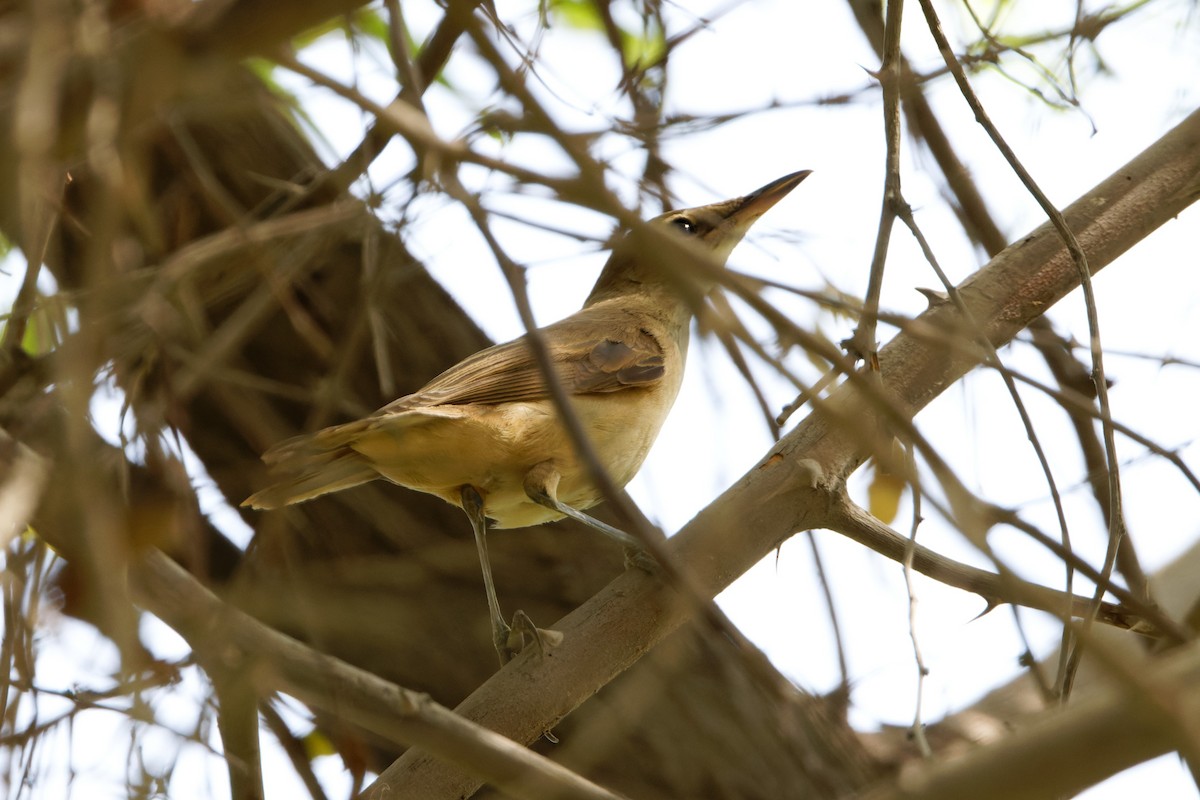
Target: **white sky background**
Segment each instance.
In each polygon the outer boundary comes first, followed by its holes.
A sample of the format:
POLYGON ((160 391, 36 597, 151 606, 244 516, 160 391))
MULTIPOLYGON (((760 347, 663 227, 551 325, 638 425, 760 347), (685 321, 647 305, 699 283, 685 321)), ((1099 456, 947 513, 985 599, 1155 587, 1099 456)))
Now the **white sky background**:
MULTIPOLYGON (((829 283, 854 296, 864 293, 878 219, 884 166, 881 103, 875 90, 847 106, 800 105, 668 142, 665 149, 679 206, 698 205, 745 193, 798 168, 815 173, 758 223, 730 260, 731 266, 817 291, 829 283)), ((1198 27, 1187 23, 1190 3, 1161 1, 1104 32, 1099 45, 1110 74, 1094 75, 1086 46, 1079 58, 1082 105, 1093 122, 1077 111, 1052 111, 1020 86, 992 73, 973 79, 993 120, 1052 200, 1064 206, 1154 141, 1197 105, 1198 27)), ((877 62, 843 4, 756 0, 741 3, 681 2, 673 14, 677 32, 715 9, 733 8, 672 53, 669 109, 702 114, 793 103, 860 90, 877 62)), ((680 401, 630 492, 646 512, 673 533, 754 464, 771 442, 748 390, 717 346, 696 337, 680 401)), ((853 721, 861 728, 912 722, 917 686, 901 567, 831 533, 818 533, 841 621, 853 687, 853 721)), ((1198 359, 1197 211, 1193 208, 1099 274, 1095 283, 1106 349, 1198 359)), ((1057 534, 1045 485, 1010 404, 992 375, 975 375, 954 387, 917 418, 918 425, 971 487, 1057 534)), ((806 690, 829 691, 839 680, 833 639, 804 537, 795 537, 720 596, 722 606, 780 668, 806 690)), ((984 603, 974 597, 919 578, 918 633, 929 675, 922 717, 931 722, 1017 675, 1021 646, 1007 608, 975 620, 984 603)), ((492 337, 502 341, 523 332, 500 271, 462 211, 436 196, 415 201, 403 232, 413 250, 492 337)), ((1195 463, 1197 371, 1110 355, 1107 360, 1115 415, 1195 463)), ((627 111, 616 90, 618 67, 600 38, 558 27, 542 43, 544 98, 563 124, 598 130, 627 111)), ((1154 570, 1196 540, 1200 501, 1176 473, 1119 440, 1130 530, 1148 569, 1154 570)), ((606 256, 592 247, 514 222, 496 225, 510 254, 526 265, 535 312, 543 324, 577 309, 606 256)), ((932 86, 934 107, 1012 241, 1045 219, 979 129, 952 83, 932 86)), ((942 202, 931 162, 908 146, 906 130, 903 188, 944 269, 957 282, 983 264, 942 202)), ((1106 533, 1085 490, 1074 439, 1061 413, 1026 391, 1068 505, 1074 542, 1098 563, 1106 533)), ((96 732, 76 730, 76 796, 119 797, 128 730, 116 714, 96 720, 96 732), (95 742, 109 742, 107 756, 96 753, 95 742)), ((472 126, 468 107, 486 104, 491 80, 460 48, 447 76, 457 95, 437 85, 425 97, 436 130, 452 139, 472 126)), ((397 89, 384 54, 368 51, 351 71, 345 41, 333 35, 300 57, 386 103, 397 89)), ((1090 800, 1130 797, 1195 798, 1197 790, 1172 755, 1127 773, 1084 795, 1090 800)), ((903 228, 897 224, 885 280, 883 308, 913 314, 925 305, 913 287, 939 285, 903 228)), ((366 119, 353 107, 282 73, 328 141, 330 161, 358 145, 366 119)), ((79 631, 68 650, 44 639, 39 675, 60 688, 103 672, 104 647, 79 631), (79 643, 96 651, 98 664, 78 665, 79 643)), ((495 193, 484 198, 494 208, 603 239, 611 230, 610 219, 550 202, 495 193)), ((171 797, 226 797, 221 762, 188 755, 179 761, 171 797)), ((1003 29, 1015 33, 1067 27, 1075 12, 1072 2, 1024 2, 1003 29)), ((630 203, 643 156, 625 140, 605 139, 600 148, 614 163, 613 187, 630 203)), ((940 66, 916 2, 907 4, 905 52, 921 72, 940 66)), ((562 161, 548 141, 483 142, 476 145, 538 169, 562 161)), ((1002 534, 998 544, 1032 578, 1061 587, 1058 563, 1002 534)), ((798 325, 818 328, 835 341, 851 334, 853 323, 777 295, 798 325)), ((955 558, 984 564, 928 511, 919 540, 955 558)), ((1053 309, 1052 320, 1087 342, 1082 296, 1076 292, 1053 309)), ((388 187, 411 165, 403 147, 392 146, 371 172, 376 188, 388 187)), ((284 798, 303 792, 280 755, 268 761, 268 797, 284 798)), ((1039 656, 1056 645, 1060 626, 1029 612, 1022 617, 1039 656)), ((536 22, 528 0, 500 0, 499 14, 526 35, 536 22)), ((433 3, 412 1, 404 11, 419 40, 441 16, 433 3)), ((758 368, 763 387, 777 410, 794 398, 789 385, 758 368)), ((1045 371, 1020 343, 1002 352, 1007 363, 1041 376, 1045 371)), ((345 783, 336 759, 320 759, 331 797, 343 796, 345 783)), ((159 709, 183 731, 195 723, 196 711, 173 699, 177 712, 159 709)), ((960 20, 942 3, 943 23, 952 40, 963 41, 960 20)), ((177 745, 162 740, 146 759, 169 759, 177 745)), ((406 199, 407 185, 398 186, 384 213, 406 199)), ((851 487, 864 504, 865 469, 851 487)), ((151 622, 164 649, 174 635, 151 622)), ((907 533, 907 499, 894 525, 907 533)), ((802 354, 789 363, 804 371, 802 354)))

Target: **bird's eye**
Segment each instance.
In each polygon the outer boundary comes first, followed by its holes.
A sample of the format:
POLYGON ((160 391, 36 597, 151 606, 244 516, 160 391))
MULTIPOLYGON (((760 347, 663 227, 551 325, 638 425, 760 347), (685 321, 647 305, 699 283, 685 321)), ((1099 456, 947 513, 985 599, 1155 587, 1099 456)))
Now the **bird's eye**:
POLYGON ((684 217, 677 217, 670 221, 675 226, 682 232, 688 235, 693 235, 696 231, 696 225, 690 220, 684 217))

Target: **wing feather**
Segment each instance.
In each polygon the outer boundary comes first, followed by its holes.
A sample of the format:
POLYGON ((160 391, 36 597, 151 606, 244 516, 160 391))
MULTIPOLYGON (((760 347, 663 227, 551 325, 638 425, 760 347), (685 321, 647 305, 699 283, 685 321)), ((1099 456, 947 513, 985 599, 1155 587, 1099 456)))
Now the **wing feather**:
MULTIPOLYGON (((540 333, 551 352, 557 377, 570 394, 603 393, 648 386, 662 379, 665 373, 664 347, 653 335, 630 322, 623 313, 608 309, 604 315, 581 313, 542 329, 540 333)), ((485 349, 445 371, 416 393, 400 398, 376 413, 384 415, 426 406, 504 403, 539 400, 550 396, 544 378, 535 360, 528 337, 521 338, 485 349)))

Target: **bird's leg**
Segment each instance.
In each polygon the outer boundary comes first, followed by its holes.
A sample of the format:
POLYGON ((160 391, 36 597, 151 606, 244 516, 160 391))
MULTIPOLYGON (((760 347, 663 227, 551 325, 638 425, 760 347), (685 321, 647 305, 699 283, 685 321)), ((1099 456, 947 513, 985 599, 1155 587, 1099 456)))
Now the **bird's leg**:
POLYGON ((627 563, 631 563, 648 572, 655 572, 659 567, 635 537, 558 500, 556 496, 557 487, 561 476, 551 461, 546 461, 537 465, 528 472, 524 481, 524 488, 528 497, 535 502, 589 526, 595 529, 619 543, 626 549, 627 563))
POLYGON ((563 635, 556 631, 538 629, 523 611, 516 611, 512 627, 506 622, 501 612, 496 593, 487 549, 486 534, 487 521, 483 511, 483 498, 476 488, 468 484, 461 488, 462 507, 471 521, 481 565, 493 631, 493 642, 502 667, 524 648, 527 638, 532 638, 537 644, 541 653, 546 645, 553 646, 561 641, 563 635))
POLYGON ((483 500, 478 490, 470 485, 464 485, 461 489, 462 506, 471 521, 481 565, 493 631, 493 641, 502 666, 510 660, 514 654, 509 648, 509 638, 511 629, 504 619, 501 613, 496 593, 487 549, 486 534, 487 521, 483 511, 483 500))

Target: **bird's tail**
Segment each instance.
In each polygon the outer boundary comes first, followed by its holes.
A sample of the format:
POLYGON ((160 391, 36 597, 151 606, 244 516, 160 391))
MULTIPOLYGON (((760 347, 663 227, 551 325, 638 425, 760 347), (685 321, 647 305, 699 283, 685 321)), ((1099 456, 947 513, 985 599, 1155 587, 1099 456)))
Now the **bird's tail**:
POLYGON ((268 510, 306 501, 328 493, 352 487, 379 478, 379 473, 370 466, 361 454, 351 448, 350 443, 360 434, 363 420, 288 439, 271 448, 262 456, 272 472, 281 476, 275 483, 250 496, 240 505, 257 509, 268 510))

